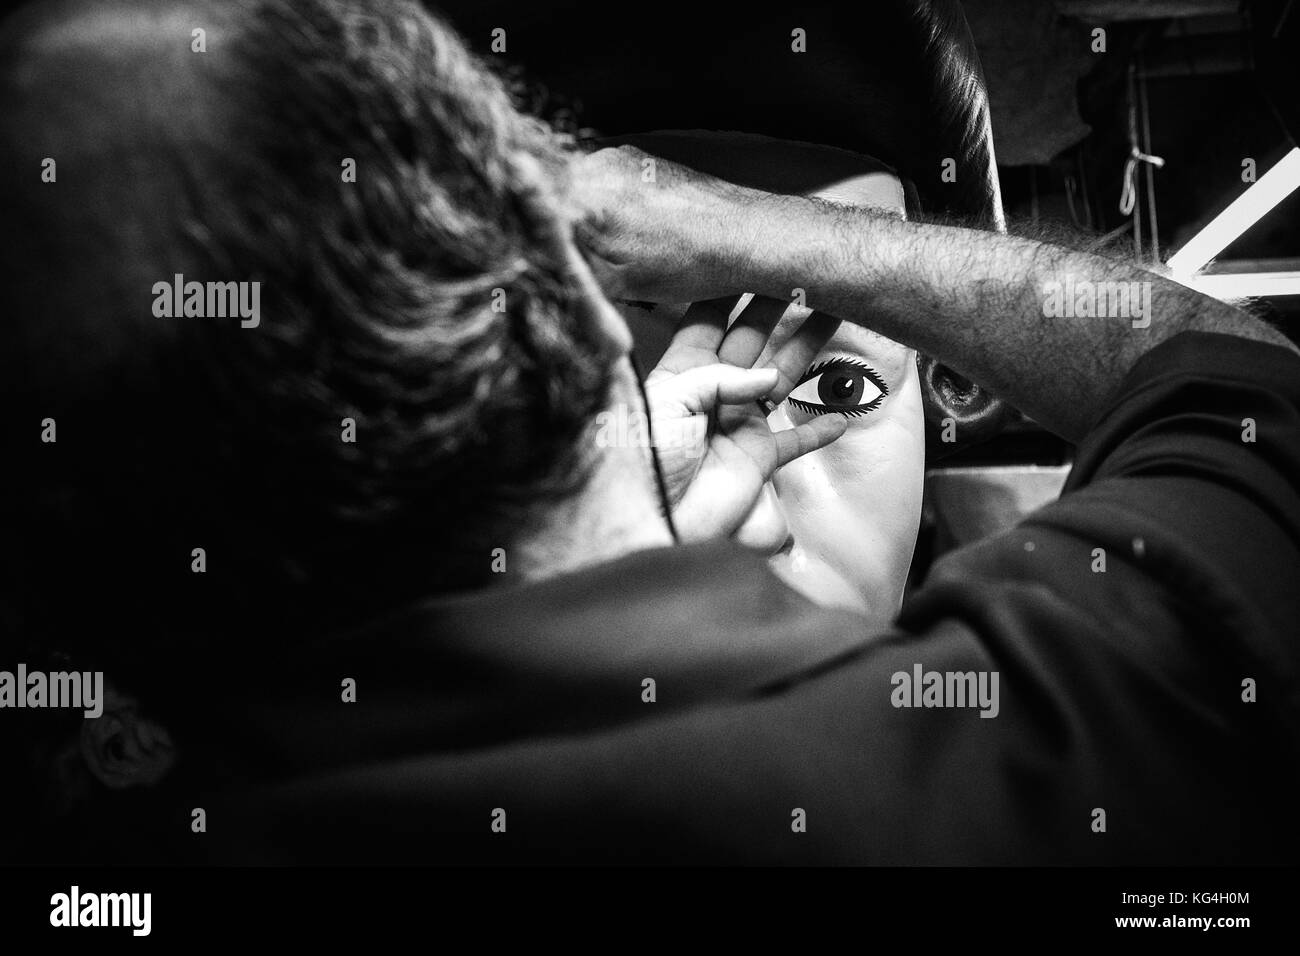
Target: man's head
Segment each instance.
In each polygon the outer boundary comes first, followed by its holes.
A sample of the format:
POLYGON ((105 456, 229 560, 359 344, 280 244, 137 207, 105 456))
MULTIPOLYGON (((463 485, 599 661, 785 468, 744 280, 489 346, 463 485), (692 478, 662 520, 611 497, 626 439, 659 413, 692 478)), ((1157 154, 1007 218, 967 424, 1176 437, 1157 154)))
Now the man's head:
POLYGON ((548 128, 515 112, 506 89, 472 59, 453 34, 410 1, 267 0, 227 3, 98 0, 27 8, 0 29, 0 282, 7 304, 0 326, 0 381, 10 398, 12 470, 29 484, 5 502, 11 547, 3 584, 15 632, 41 646, 71 652, 80 665, 159 672, 197 658, 195 644, 255 648, 262 634, 286 641, 415 596, 479 585, 489 578, 492 548, 513 542, 543 502, 569 496, 590 471, 580 436, 621 378, 619 330, 600 315, 610 307, 572 274, 583 266, 539 182, 564 187, 569 154, 548 128), (210 314, 211 296, 188 307, 190 282, 256 285, 259 321, 210 314))

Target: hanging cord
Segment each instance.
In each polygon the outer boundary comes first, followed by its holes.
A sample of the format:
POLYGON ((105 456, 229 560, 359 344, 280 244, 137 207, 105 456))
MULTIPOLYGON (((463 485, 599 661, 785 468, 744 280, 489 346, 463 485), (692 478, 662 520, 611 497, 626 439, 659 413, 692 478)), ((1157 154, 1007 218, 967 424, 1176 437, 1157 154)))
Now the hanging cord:
POLYGON ((1064 181, 1067 207, 1072 223, 1076 229, 1083 230, 1083 223, 1078 214, 1076 207, 1076 198, 1079 188, 1073 173, 1064 173, 1064 181))
POLYGON ((1142 254, 1141 214, 1137 210, 1137 183, 1136 179, 1137 163, 1142 162, 1161 169, 1166 161, 1161 157, 1146 153, 1139 148, 1138 129, 1138 109, 1136 87, 1136 70, 1134 64, 1130 63, 1128 79, 1128 118, 1130 153, 1124 168, 1122 191, 1119 204, 1119 209, 1122 215, 1133 217, 1135 252, 1139 259, 1142 254))
POLYGON ((1095 239, 1086 247, 1086 251, 1095 253, 1099 253, 1105 251, 1111 243, 1130 230, 1132 226, 1132 221, 1124 223, 1115 229, 1095 239))
POLYGON ((1031 220, 1036 227, 1039 221, 1039 195, 1036 171, 1036 167, 1031 165, 1029 168, 1031 200, 1031 220))
POLYGON ((1092 199, 1089 193, 1088 180, 1088 170, 1085 163, 1083 147, 1081 143, 1075 153, 1079 192, 1084 214, 1084 227, 1090 231, 1094 228, 1095 218, 1091 203, 1092 199))
MULTIPOLYGON (((1158 264, 1160 260, 1160 251, 1154 173, 1156 166, 1163 166, 1162 158, 1158 164, 1154 161, 1146 163, 1145 172, 1148 213, 1151 235, 1151 261, 1158 264)), ((1143 131, 1143 149, 1148 151, 1152 149, 1147 78, 1145 72, 1143 58, 1139 57, 1138 68, 1139 97, 1143 131)), ((1159 157, 1148 157, 1155 160, 1159 157)))
POLYGON ((674 521, 664 476, 654 436, 652 414, 641 368, 634 354, 629 352, 628 357, 632 366, 645 411, 647 433, 661 509, 674 543, 681 543, 674 521))

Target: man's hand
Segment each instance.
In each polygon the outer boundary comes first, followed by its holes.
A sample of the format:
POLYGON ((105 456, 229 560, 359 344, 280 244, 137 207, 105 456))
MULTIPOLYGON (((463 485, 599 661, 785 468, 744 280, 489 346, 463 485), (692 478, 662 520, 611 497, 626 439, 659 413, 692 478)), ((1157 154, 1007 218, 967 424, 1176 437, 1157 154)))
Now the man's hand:
POLYGON ((786 306, 784 302, 754 298, 729 332, 726 322, 738 299, 732 297, 692 304, 658 367, 646 378, 654 431, 676 526, 683 541, 697 541, 732 534, 742 525, 777 468, 840 437, 847 425, 840 415, 819 416, 807 424, 773 433, 757 400, 784 401, 802 373, 838 327, 837 321, 816 313, 809 317, 762 369, 752 368, 786 306))
POLYGON ((737 214, 748 195, 764 196, 626 146, 599 150, 576 161, 572 214, 576 237, 605 293, 612 298, 687 302, 743 291, 732 284, 735 267, 746 242, 743 226, 745 218, 737 214))

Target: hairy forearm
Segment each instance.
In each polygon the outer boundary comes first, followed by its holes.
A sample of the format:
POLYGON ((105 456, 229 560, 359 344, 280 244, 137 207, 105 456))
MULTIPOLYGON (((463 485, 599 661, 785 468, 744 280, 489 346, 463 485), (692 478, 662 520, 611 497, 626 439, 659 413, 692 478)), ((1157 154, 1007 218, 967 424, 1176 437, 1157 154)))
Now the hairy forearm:
POLYGON ((1023 238, 956 227, 906 222, 882 214, 795 198, 749 194, 740 217, 740 243, 727 267, 734 287, 787 299, 795 288, 803 289, 807 306, 867 327, 936 358, 1010 402, 1042 425, 1075 442, 1086 434, 1129 369, 1148 350, 1182 331, 1214 331, 1292 347, 1285 337, 1244 312, 1134 265, 1023 238))

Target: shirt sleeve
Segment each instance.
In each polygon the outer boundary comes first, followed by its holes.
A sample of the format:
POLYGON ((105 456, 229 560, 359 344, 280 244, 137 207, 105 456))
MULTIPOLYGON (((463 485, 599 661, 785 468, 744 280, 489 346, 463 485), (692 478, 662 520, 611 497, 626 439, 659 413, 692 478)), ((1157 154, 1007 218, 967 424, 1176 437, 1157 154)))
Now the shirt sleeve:
POLYGON ((1134 368, 1080 450, 1060 502, 1038 519, 1126 550, 1134 567, 1149 569, 1153 589, 1186 602, 1203 624, 1212 621, 1231 638, 1234 654, 1269 676, 1271 702, 1292 729, 1300 734, 1297 624, 1300 614, 1300 358, 1286 349, 1237 337, 1207 333, 1183 333, 1148 353, 1134 368), (1123 540, 1131 526, 1134 539, 1123 540))
MULTIPOLYGON (((937 563, 926 585, 904 609, 887 655, 905 663, 904 647, 928 668, 985 667, 1002 672, 1003 724, 996 731, 957 721, 949 726, 978 758, 974 768, 943 739, 894 722, 913 754, 894 748, 897 765, 943 777, 942 765, 963 766, 979 790, 968 803, 969 814, 1015 845, 1031 831, 1067 858, 1112 862, 1257 862, 1295 849, 1296 829, 1282 799, 1294 800, 1300 719, 1296 624, 1300 606, 1300 358, 1280 347, 1217 334, 1184 333, 1150 351, 1131 371, 1082 445, 1061 499, 1029 516, 1012 531, 956 552, 937 563)), ((1053 862, 1024 844, 1012 859, 1053 862)))

